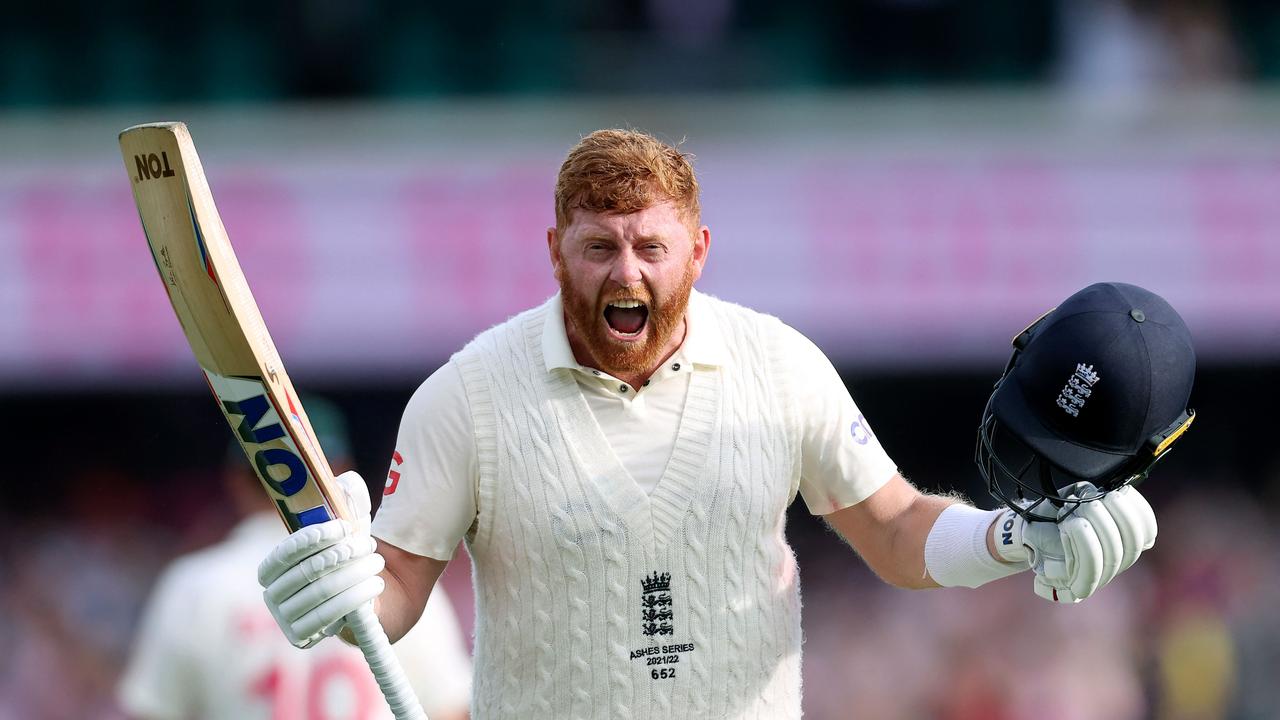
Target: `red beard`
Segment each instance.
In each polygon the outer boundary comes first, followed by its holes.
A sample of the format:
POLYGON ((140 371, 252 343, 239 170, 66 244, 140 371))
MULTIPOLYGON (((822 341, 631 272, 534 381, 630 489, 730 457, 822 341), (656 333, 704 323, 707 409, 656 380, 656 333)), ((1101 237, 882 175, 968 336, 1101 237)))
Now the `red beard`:
POLYGON ((684 319, 695 277, 695 268, 691 261, 677 286, 664 298, 656 298, 648 286, 643 284, 627 289, 615 288, 592 300, 585 297, 564 273, 557 272, 566 319, 577 337, 585 344, 597 368, 616 376, 648 372, 656 367, 673 334, 684 319), (648 310, 645 328, 646 336, 642 342, 624 343, 610 335, 604 316, 605 307, 612 301, 631 299, 645 303, 648 310))

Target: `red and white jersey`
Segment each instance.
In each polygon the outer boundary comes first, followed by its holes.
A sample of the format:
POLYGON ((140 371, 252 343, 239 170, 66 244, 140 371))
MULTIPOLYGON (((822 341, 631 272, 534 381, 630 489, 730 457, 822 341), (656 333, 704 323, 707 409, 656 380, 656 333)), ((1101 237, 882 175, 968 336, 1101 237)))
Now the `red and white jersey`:
MULTIPOLYGON (((208 549, 179 559, 162 574, 142 619, 132 655, 119 689, 120 701, 128 714, 149 720, 380 720, 392 716, 359 650, 335 638, 303 651, 290 645, 266 609, 255 573, 259 562, 284 536, 285 530, 275 515, 261 514, 243 521, 226 540, 208 549)), ((455 615, 443 591, 433 593, 421 620, 394 648, 428 714, 466 707, 469 701, 471 665, 455 615)))

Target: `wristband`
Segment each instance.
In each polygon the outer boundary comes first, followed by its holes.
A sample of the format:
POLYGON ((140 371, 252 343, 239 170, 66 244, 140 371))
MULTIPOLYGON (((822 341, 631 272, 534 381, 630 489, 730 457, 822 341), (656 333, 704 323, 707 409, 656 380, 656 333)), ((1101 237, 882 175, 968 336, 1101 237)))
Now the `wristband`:
POLYGON ((1011 563, 1000 562, 990 554, 987 544, 987 536, 993 522, 1003 514, 1001 510, 985 511, 957 503, 947 507, 936 520, 927 537, 924 552, 926 569, 933 580, 943 587, 975 587, 1028 569, 1029 565, 1026 561, 1011 563))

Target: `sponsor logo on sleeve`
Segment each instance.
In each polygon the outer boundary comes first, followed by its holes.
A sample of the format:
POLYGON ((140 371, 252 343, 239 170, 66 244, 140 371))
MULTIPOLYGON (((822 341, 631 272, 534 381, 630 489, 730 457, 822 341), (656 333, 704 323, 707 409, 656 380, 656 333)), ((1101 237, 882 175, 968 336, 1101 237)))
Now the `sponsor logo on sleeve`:
POLYGON ((393 452, 392 465, 389 471, 384 487, 383 496, 392 495, 397 489, 401 474, 396 468, 403 464, 403 457, 398 450, 393 452))

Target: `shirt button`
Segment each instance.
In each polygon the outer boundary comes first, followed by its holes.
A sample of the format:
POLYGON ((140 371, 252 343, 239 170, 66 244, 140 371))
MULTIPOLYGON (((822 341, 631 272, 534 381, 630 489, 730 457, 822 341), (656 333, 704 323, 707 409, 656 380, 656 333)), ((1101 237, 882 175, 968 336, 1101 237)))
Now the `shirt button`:
POLYGON ((677 371, 681 368, 681 364, 677 362, 672 365, 671 368, 673 371, 677 371))
POLYGON ((628 391, 628 387, 624 384, 619 386, 619 390, 620 392, 625 393, 628 391))

